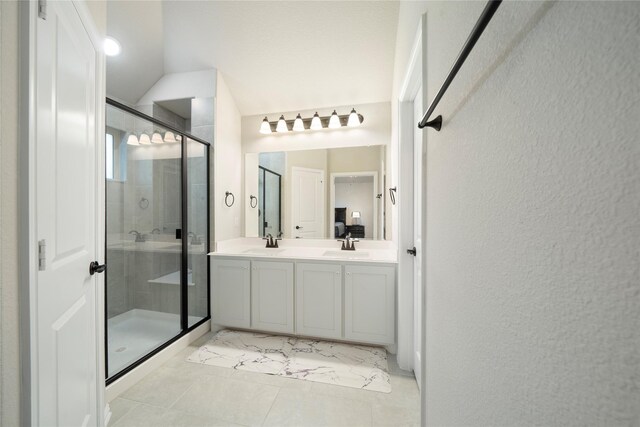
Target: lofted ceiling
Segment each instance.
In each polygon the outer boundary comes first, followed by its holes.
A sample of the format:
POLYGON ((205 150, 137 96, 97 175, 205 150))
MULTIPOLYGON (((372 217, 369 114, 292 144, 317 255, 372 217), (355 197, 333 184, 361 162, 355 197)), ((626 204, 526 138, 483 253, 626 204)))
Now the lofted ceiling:
POLYGON ((388 101, 391 95, 394 53, 399 2, 393 1, 189 1, 141 2, 111 0, 108 4, 108 33, 120 41, 123 48, 122 56, 107 59, 107 92, 129 103, 135 103, 163 74, 216 68, 222 73, 242 115, 388 101))

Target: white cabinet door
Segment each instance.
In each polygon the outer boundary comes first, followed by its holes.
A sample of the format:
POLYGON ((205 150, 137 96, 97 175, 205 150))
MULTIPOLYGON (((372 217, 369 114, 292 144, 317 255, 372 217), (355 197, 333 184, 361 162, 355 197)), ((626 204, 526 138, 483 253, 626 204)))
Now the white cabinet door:
POLYGON ((252 328, 264 331, 288 333, 294 333, 293 295, 294 291, 293 278, 293 262, 279 262, 253 261, 252 266, 251 292, 252 310, 252 328))
POLYGON ((297 263, 296 268, 296 330, 298 334, 329 338, 342 338, 342 277, 341 264, 297 263))
POLYGON ((383 344, 390 344, 394 342, 395 306, 395 267, 350 265, 345 267, 345 338, 360 341, 383 344))
POLYGON ((251 327, 250 316, 250 296, 251 288, 250 261, 236 260, 212 259, 211 284, 211 307, 212 323, 227 326, 247 328, 251 327))

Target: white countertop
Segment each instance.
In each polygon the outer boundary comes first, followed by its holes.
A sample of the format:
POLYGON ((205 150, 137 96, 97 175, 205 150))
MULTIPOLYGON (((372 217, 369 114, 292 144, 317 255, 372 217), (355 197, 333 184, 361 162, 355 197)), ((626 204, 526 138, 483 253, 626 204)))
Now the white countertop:
POLYGON ((339 261, 374 263, 397 263, 397 249, 392 242, 384 241, 362 240, 355 242, 356 251, 341 251, 341 242, 331 239, 285 239, 278 241, 279 248, 265 248, 267 242, 259 238, 239 238, 222 241, 217 243, 216 251, 208 254, 214 257, 236 257, 296 260, 339 261))

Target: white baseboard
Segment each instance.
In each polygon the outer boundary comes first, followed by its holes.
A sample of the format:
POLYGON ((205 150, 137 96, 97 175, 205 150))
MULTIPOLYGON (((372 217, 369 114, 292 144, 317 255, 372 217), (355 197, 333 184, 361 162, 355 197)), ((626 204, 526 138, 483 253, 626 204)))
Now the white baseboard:
POLYGON ((108 426, 109 422, 111 418, 112 414, 110 407, 111 406, 107 403, 105 406, 104 413, 104 424, 103 424, 105 427, 108 426))
MULTIPOLYGON (((207 333, 211 330, 211 323, 208 321, 201 325, 166 348, 125 375, 106 387, 105 397, 107 402, 110 402, 134 385, 152 371, 158 368, 187 347, 192 343, 207 333)), ((105 412, 105 426, 107 421, 107 412, 105 412)), ((110 418, 110 410, 108 415, 110 418)))

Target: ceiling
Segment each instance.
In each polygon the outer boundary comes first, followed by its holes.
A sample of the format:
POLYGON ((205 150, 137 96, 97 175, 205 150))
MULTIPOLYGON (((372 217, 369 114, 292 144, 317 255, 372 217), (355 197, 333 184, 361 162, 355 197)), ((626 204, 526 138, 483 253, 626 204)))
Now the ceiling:
POLYGON ((108 1, 108 33, 122 42, 123 54, 107 62, 107 92, 129 103, 135 103, 163 74, 217 68, 222 74, 243 116, 264 113, 389 101, 391 96, 394 53, 399 2, 382 1, 217 1, 201 2, 183 1, 149 2, 108 1))

